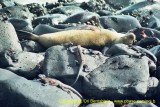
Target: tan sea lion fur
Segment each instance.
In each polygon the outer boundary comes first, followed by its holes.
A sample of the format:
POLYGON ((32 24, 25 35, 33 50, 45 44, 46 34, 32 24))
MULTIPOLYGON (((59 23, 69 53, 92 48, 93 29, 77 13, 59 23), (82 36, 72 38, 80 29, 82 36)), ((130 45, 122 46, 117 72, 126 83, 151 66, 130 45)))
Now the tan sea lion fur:
POLYGON ((52 47, 50 46, 58 45, 71 42, 72 43, 75 45, 81 45, 82 47, 93 46, 110 46, 117 43, 129 44, 133 44, 136 38, 136 36, 132 33, 128 33, 124 34, 111 31, 106 29, 102 29, 95 27, 94 27, 90 29, 80 30, 72 30, 62 31, 54 33, 51 33, 40 35, 39 36, 34 34, 23 31, 19 31, 21 32, 29 34, 25 36, 23 35, 22 34, 23 38, 22 36, 23 40, 24 38, 36 41, 40 43, 43 46, 47 48, 52 47))

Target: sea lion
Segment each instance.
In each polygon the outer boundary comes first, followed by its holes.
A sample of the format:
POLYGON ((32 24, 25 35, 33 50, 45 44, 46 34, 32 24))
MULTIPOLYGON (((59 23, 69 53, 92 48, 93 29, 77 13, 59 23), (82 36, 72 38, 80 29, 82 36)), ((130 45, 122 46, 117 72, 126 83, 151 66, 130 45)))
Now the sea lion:
POLYGON ((17 31, 19 38, 22 39, 20 38, 26 39, 30 39, 38 42, 43 46, 47 48, 48 48, 55 45, 60 45, 62 44, 71 42, 72 43, 75 45, 80 45, 83 47, 89 47, 87 48, 93 47, 97 47, 110 46, 117 43, 129 44, 133 44, 135 42, 136 36, 132 33, 128 33, 124 34, 115 32, 105 29, 101 29, 97 27, 89 27, 91 28, 87 28, 84 30, 70 30, 53 33, 51 33, 40 35, 39 36, 28 32, 22 31, 17 31))

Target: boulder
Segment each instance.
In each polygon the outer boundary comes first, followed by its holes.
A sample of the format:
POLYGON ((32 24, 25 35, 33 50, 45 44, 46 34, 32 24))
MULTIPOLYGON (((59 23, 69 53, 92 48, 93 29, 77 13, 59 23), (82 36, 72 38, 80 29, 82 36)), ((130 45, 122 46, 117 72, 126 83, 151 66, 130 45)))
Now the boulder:
POLYGON ((119 99, 140 99, 144 98, 148 88, 149 70, 148 59, 145 55, 141 58, 130 57, 127 55, 120 55, 118 56, 113 57, 106 59, 105 63, 99 66, 99 67, 88 73, 88 75, 85 75, 83 82, 82 80, 83 85, 84 95, 85 95, 92 98, 97 98, 114 99, 112 100, 119 99))
POLYGON ((147 16, 150 12, 151 11, 153 12, 153 16, 154 15, 158 18, 160 18, 160 14, 158 6, 159 8, 160 4, 160 1, 158 0, 152 0, 154 1, 150 0, 143 0, 143 1, 136 3, 132 5, 130 5, 116 12, 116 14, 126 14, 126 15, 130 14, 136 17, 143 16, 147 16))
POLYGON ((18 39, 17 35, 13 26, 10 22, 6 21, 0 21, 0 32, 1 36, 0 43, 0 52, 2 52, 6 50, 23 51, 22 50, 22 49, 18 39))
POLYGON ((60 13, 63 14, 68 15, 68 16, 73 14, 75 13, 82 12, 86 11, 81 8, 76 6, 62 6, 52 9, 50 14, 60 13))
POLYGON ((82 2, 80 6, 82 8, 85 10, 87 10, 91 12, 97 12, 99 10, 106 9, 107 5, 109 8, 109 5, 105 3, 105 0, 90 0, 88 1, 82 2))
POLYGON ((30 32, 32 32, 33 28, 32 25, 31 20, 27 19, 21 19, 13 18, 9 18, 9 22, 11 22, 15 29, 18 30, 22 30, 30 32))
POLYGON ((71 15, 63 22, 66 23, 77 23, 78 24, 79 23, 84 24, 85 23, 94 25, 99 26, 100 26, 99 15, 95 13, 91 12, 78 12, 76 13, 71 15))
POLYGON ((157 59, 155 55, 146 49, 139 46, 130 46, 123 44, 115 44, 113 45, 108 49, 106 46, 103 50, 103 54, 106 56, 110 56, 111 57, 121 55, 127 55, 131 57, 133 56, 134 57, 141 58, 143 56, 147 56, 149 58, 150 64, 149 63, 150 68, 153 68, 149 70, 153 71, 156 70, 156 65, 157 59))
POLYGON ((2 53, 1 52, 0 59, 2 59, 1 63, 1 67, 5 68, 12 71, 13 72, 17 74, 30 79, 32 78, 32 79, 36 77, 39 73, 41 71, 39 71, 41 67, 41 62, 43 61, 44 57, 43 55, 36 53, 26 52, 22 51, 24 52, 14 52, 6 51, 2 53))
POLYGON ((42 7, 39 3, 28 3, 30 4, 26 4, 26 5, 31 13, 32 13, 36 16, 41 16, 46 14, 47 12, 46 7, 45 9, 43 5, 42 7))
MULTIPOLYGON (((80 73, 80 77, 82 77, 82 75, 86 75, 88 73, 85 73, 93 70, 99 66, 104 63, 107 57, 103 56, 88 54, 89 53, 83 54, 84 56, 86 68, 81 71, 79 71, 80 63, 82 62, 77 61, 79 58, 79 56, 75 55, 77 54, 70 51, 72 50, 66 50, 68 49, 64 46, 54 46, 48 49, 47 50, 45 54, 45 58, 43 64, 43 73, 50 77, 59 78, 64 82, 70 84, 73 83, 73 78, 74 80, 76 75, 77 77, 78 72, 82 72, 80 73), (72 78, 72 83, 71 81, 72 78), (70 83, 69 82, 70 79, 70 83)), ((76 48, 78 47, 74 46, 70 48, 72 48, 74 49, 73 51, 77 52, 76 48)), ((84 51, 88 51, 87 49, 83 48, 81 49, 84 51)), ((80 82, 81 84, 81 81, 77 81, 80 82)))
POLYGON ((63 107, 76 107, 80 105, 81 101, 81 100, 78 96, 73 93, 72 92, 68 93, 59 88, 55 86, 47 85, 48 86, 43 86, 41 82, 38 81, 28 80, 13 73, 7 70, 1 69, 0 70, 0 101, 1 107, 63 107))
POLYGON ((14 6, 4 7, 4 8, 0 10, 0 15, 7 15, 7 17, 12 18, 23 19, 27 19, 32 20, 33 19, 33 15, 28 9, 26 6, 20 6, 22 5, 18 6, 14 6))
POLYGON ((56 25, 63 22, 67 19, 67 16, 63 14, 54 14, 50 15, 48 14, 46 15, 37 17, 37 18, 32 21, 33 25, 33 27, 35 27, 40 24, 44 24, 52 26, 56 24, 56 25))
POLYGON ((40 35, 48 33, 55 33, 56 32, 63 31, 63 29, 60 29, 52 27, 49 25, 44 24, 40 24, 38 25, 34 28, 33 33, 37 35, 40 35))
POLYGON ((20 42, 22 47, 23 51, 31 52, 35 52, 36 53, 45 51, 44 47, 42 46, 37 42, 30 40, 24 40, 20 42))
POLYGON ((128 31, 137 27, 141 27, 141 26, 138 20, 135 18, 131 16, 127 15, 113 15, 109 16, 103 16, 99 18, 101 24, 105 29, 112 28, 118 32, 128 32, 128 31))
POLYGON ((105 2, 111 5, 115 5, 113 7, 119 6, 120 7, 125 7, 134 3, 137 3, 143 1, 145 0, 129 0, 125 1, 123 0, 119 0, 118 2, 115 0, 105 0, 105 2))
POLYGON ((160 45, 156 45, 158 46, 155 46, 148 50, 155 55, 157 59, 157 64, 158 68, 160 65, 160 61, 159 63, 160 57, 160 45))
POLYGON ((2 6, 3 7, 15 6, 14 0, 1 0, 0 3, 2 6))
MULTIPOLYGON (((147 15, 149 16, 145 18, 147 19, 144 18, 144 19, 141 23, 142 26, 145 27, 154 28, 152 29, 156 28, 160 28, 160 22, 159 18, 155 17, 157 16, 151 15, 147 15)), ((153 14, 153 13, 152 12, 152 14, 153 14)))

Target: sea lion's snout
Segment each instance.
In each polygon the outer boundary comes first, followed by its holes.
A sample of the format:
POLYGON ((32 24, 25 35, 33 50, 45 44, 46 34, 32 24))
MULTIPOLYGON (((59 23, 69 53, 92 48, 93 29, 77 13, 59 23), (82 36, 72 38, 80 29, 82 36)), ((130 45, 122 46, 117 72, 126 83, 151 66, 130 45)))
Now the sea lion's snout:
POLYGON ((137 40, 133 40, 133 44, 136 44, 137 42, 137 40))
POLYGON ((136 39, 136 35, 134 33, 130 33, 130 34, 132 37, 133 43, 131 44, 136 44, 137 40, 136 39))
POLYGON ((136 38, 135 34, 131 33, 126 34, 128 35, 129 39, 135 40, 136 38))
POLYGON ((127 43, 125 44, 135 44, 137 42, 136 37, 134 33, 127 33, 126 35, 125 42, 129 42, 127 43))

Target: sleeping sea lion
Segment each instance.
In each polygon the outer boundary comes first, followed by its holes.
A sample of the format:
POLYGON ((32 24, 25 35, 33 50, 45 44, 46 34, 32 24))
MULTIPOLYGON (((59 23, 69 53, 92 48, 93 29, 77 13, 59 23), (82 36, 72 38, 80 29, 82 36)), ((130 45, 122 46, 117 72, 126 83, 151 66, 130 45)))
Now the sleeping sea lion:
POLYGON ((62 31, 54 33, 51 33, 40 35, 39 36, 28 32, 23 31, 19 31, 17 32, 20 39, 22 38, 24 39, 28 39, 33 40, 38 42, 43 46, 47 48, 48 48, 55 45, 59 45, 72 42, 75 45, 80 45, 83 47, 97 47, 110 46, 117 43, 129 44, 133 44, 135 42, 136 36, 132 33, 128 33, 124 34, 111 31, 106 29, 102 29, 95 27, 90 27, 90 28, 83 30, 72 30, 62 31))

